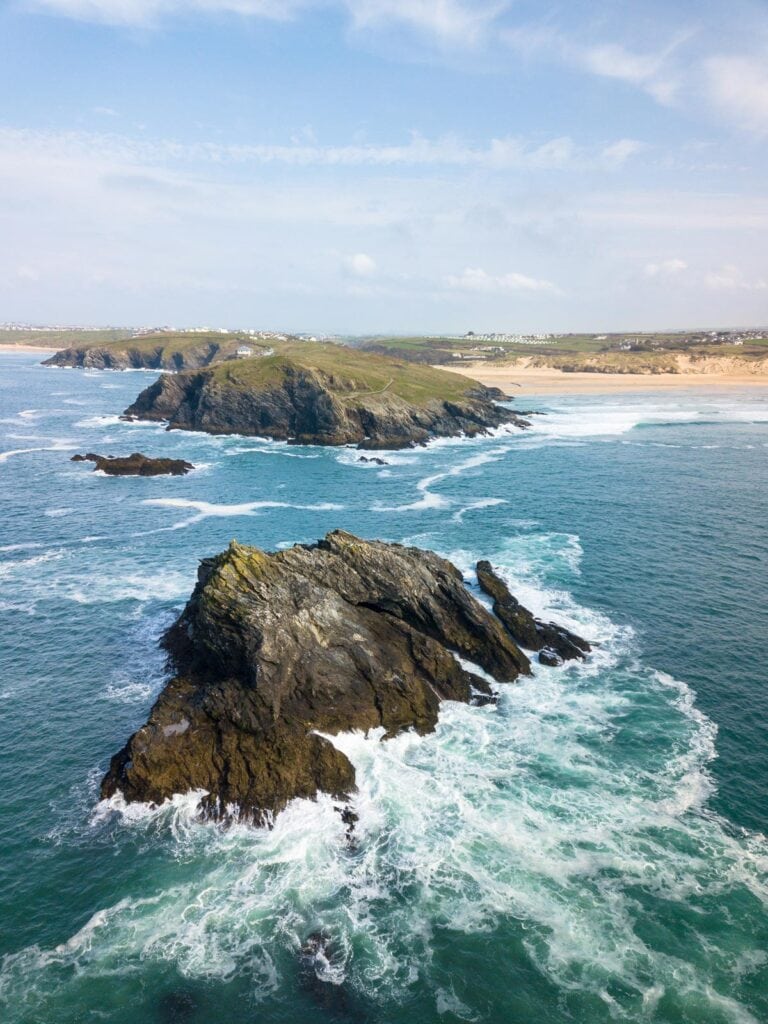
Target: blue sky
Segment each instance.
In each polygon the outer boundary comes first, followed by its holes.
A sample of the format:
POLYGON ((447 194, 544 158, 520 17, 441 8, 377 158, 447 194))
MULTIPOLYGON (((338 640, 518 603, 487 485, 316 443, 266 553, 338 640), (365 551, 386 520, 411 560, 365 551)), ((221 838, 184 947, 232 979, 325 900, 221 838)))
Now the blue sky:
POLYGON ((548 2, 541 0, 10 0, 0 5, 0 319, 40 322, 210 325, 343 332, 607 330, 768 323, 768 8, 750 0, 548 2))

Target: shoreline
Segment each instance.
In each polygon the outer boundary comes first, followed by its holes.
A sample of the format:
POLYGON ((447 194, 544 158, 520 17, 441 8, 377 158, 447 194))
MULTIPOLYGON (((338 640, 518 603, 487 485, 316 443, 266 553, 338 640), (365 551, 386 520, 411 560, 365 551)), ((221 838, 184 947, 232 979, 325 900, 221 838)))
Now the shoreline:
POLYGON ((568 395, 589 394, 617 394, 634 392, 734 388, 768 388, 768 375, 731 375, 723 373, 634 374, 583 372, 567 372, 554 368, 507 365, 503 366, 478 363, 467 363, 460 366, 452 364, 435 367, 474 378, 484 385, 499 387, 513 396, 556 394, 568 395))
POLYGON ((24 352, 47 352, 52 354, 59 350, 48 346, 41 346, 25 344, 0 343, 0 352, 11 352, 15 351, 24 352))

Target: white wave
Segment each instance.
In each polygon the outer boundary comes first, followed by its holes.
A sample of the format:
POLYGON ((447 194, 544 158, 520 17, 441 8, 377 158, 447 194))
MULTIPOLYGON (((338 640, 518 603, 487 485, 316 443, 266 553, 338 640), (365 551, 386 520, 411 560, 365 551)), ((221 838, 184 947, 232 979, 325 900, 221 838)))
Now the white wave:
POLYGON ((482 451, 448 469, 433 474, 423 478, 417 482, 416 489, 422 496, 412 502, 398 505, 386 505, 382 503, 378 503, 373 506, 375 511, 395 512, 418 511, 446 507, 453 503, 451 499, 439 494, 434 493, 430 488, 442 480, 462 475, 468 471, 489 463, 497 461, 507 453, 508 449, 504 447, 497 447, 487 451, 482 451))
POLYGON ((51 518, 58 518, 67 516, 75 512, 75 509, 71 507, 61 507, 59 508, 55 508, 49 509, 44 512, 44 515, 51 518))
POLYGON ((0 561, 0 579, 27 574, 29 570, 39 565, 64 558, 65 553, 61 548, 47 551, 43 554, 20 560, 14 560, 0 561))
POLYGON ((458 523, 462 523, 467 512, 484 509, 501 505, 506 504, 506 499, 496 498, 485 498, 472 502, 452 515, 452 520, 458 523))
POLYGON ((37 452, 64 451, 70 451, 77 447, 74 443, 64 442, 58 442, 51 445, 12 450, 0 452, 0 463, 6 462, 10 457, 37 452))
POLYGON ((159 507, 196 510, 197 514, 175 525, 170 529, 180 529, 211 517, 241 517, 258 515, 262 510, 286 508, 314 511, 342 510, 344 506, 334 503, 299 504, 269 500, 265 500, 228 505, 180 498, 145 499, 141 504, 159 507))
POLYGON ((110 684, 104 692, 105 699, 127 704, 140 703, 145 704, 153 694, 153 688, 149 683, 136 681, 134 682, 128 682, 123 685, 110 684))
POLYGON ((675 426, 687 424, 768 422, 768 403, 755 401, 749 402, 732 400, 670 399, 663 401, 648 398, 640 399, 625 398, 621 403, 610 401, 586 403, 572 399, 565 403, 558 403, 544 415, 536 418, 526 436, 533 440, 539 437, 567 439, 585 437, 614 436, 624 434, 640 426, 675 426))
POLYGON ((59 580, 56 587, 63 597, 78 604, 85 605, 131 601, 142 603, 155 600, 169 601, 185 598, 191 592, 193 580, 183 572, 168 570, 154 573, 142 573, 141 572, 90 574, 87 579, 59 580))
POLYGON ((244 447, 232 448, 224 453, 228 456, 236 456, 257 454, 262 455, 276 455, 290 458, 309 459, 316 459, 321 457, 321 453, 316 451, 305 451, 297 446, 290 446, 285 442, 272 441, 270 445, 255 445, 251 447, 244 447))

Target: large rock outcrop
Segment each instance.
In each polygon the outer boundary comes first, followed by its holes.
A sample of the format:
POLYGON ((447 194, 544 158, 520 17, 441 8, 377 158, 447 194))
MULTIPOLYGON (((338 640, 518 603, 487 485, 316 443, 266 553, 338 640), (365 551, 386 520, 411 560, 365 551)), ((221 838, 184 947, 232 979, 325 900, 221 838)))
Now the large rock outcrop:
POLYGON ((185 460, 159 457, 155 458, 151 457, 135 452, 128 456, 103 456, 93 453, 73 456, 70 461, 79 462, 95 462, 95 469, 111 476, 132 476, 185 475, 196 467, 185 460))
POLYGON ((304 365, 293 356, 245 361, 196 372, 162 377, 145 389, 125 412, 126 417, 167 422, 169 429, 198 430, 216 434, 237 434, 262 436, 298 444, 341 445, 354 444, 367 449, 390 449, 422 444, 433 437, 479 434, 508 423, 526 426, 526 421, 497 403, 506 397, 499 391, 442 371, 412 366, 402 373, 402 364, 395 364, 402 380, 390 382, 380 389, 370 389, 342 364, 345 356, 360 361, 377 357, 344 351, 340 369, 331 372, 323 366, 304 365), (408 376, 416 378, 411 388, 408 376))
POLYGON ((197 584, 185 609, 163 640, 176 674, 161 693, 146 723, 113 759, 100 789, 104 798, 121 791, 127 800, 158 803, 176 793, 206 790, 205 808, 212 816, 243 815, 262 822, 294 797, 311 797, 322 791, 343 798, 355 788, 353 765, 323 734, 382 727, 388 737, 410 727, 423 734, 434 729, 442 699, 469 702, 492 692, 487 678, 464 666, 459 657, 475 664, 500 684, 530 671, 530 661, 504 625, 469 592, 458 569, 432 552, 358 538, 337 530, 313 546, 298 546, 271 554, 232 542, 228 550, 201 563, 197 584))

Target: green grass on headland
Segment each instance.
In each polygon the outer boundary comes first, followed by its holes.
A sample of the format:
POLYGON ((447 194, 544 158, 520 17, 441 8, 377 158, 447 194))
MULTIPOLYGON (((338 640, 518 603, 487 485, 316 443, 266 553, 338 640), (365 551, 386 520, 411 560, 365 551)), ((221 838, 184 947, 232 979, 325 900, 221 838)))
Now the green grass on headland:
POLYGON ((470 379, 448 371, 412 363, 403 359, 329 343, 291 341, 275 343, 273 355, 218 363, 213 369, 214 378, 248 390, 260 390, 280 382, 288 368, 302 368, 319 372, 330 382, 330 387, 343 399, 352 402, 357 398, 364 398, 368 401, 375 396, 397 396, 412 404, 420 405, 432 400, 458 400, 464 397, 468 389, 478 385, 470 379))

